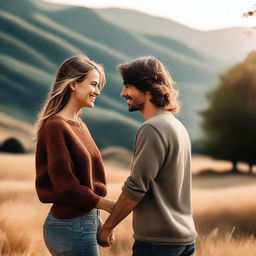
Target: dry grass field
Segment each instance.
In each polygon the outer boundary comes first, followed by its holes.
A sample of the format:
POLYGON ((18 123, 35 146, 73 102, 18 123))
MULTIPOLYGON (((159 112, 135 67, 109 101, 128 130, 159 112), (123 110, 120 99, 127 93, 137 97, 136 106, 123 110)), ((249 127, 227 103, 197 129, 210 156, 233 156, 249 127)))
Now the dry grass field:
MULTIPOLYGON (((256 251, 256 242, 255 238, 256 230, 256 202, 255 198, 256 190, 256 176, 252 175, 250 176, 243 173, 239 175, 227 175, 220 171, 230 169, 230 164, 223 161, 215 161, 209 158, 194 155, 193 160, 193 199, 194 217, 199 235, 198 239, 196 256, 254 256, 256 251), (199 174, 202 169, 213 170, 217 170, 216 173, 199 174)), ((20 155, 0 154, 0 255, 7 256, 49 256, 42 239, 42 224, 49 209, 49 205, 40 204, 36 196, 34 186, 34 154, 20 155)), ((131 246, 133 242, 131 223, 131 216, 128 216, 115 230, 117 242, 110 248, 100 248, 101 256, 126 256, 131 255, 131 246)), ((115 200, 118 196, 123 182, 129 173, 124 166, 108 161, 106 164, 109 197, 115 200)), ((247 167, 240 165, 241 169, 245 171, 247 167)), ((107 218, 107 214, 102 213, 103 218, 107 218)))

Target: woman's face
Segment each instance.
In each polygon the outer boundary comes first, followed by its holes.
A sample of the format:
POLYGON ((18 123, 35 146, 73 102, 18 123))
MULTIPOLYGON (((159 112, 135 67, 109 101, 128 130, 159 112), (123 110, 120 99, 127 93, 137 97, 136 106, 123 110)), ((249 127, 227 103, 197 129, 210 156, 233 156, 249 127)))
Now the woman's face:
POLYGON ((83 81, 79 83, 75 83, 74 88, 76 89, 73 91, 73 95, 78 104, 81 108, 84 107, 94 107, 94 104, 96 97, 100 95, 100 91, 98 87, 99 85, 99 81, 100 77, 98 71, 96 70, 91 70, 87 75, 87 76, 84 81, 83 81))

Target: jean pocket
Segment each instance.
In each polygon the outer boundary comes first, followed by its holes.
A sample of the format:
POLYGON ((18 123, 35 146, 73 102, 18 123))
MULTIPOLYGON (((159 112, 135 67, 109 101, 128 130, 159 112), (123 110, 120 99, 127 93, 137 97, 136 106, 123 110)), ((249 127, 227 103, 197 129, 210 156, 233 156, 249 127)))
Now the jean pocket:
POLYGON ((72 238, 72 234, 73 230, 72 227, 72 223, 66 222, 60 222, 46 221, 44 225, 44 240, 47 247, 52 254, 52 255, 56 255, 68 253, 72 251, 73 243, 72 238))
POLYGON ((87 217, 84 219, 83 220, 81 224, 81 227, 84 228, 82 229, 86 231, 89 230, 95 230, 93 229, 97 230, 97 220, 96 216, 92 216, 94 217, 87 217))

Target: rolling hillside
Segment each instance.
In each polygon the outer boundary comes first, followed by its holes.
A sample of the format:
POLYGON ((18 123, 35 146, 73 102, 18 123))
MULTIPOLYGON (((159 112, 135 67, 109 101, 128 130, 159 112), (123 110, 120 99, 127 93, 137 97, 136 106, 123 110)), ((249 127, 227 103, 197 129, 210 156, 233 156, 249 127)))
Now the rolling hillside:
MULTIPOLYGON (((97 9, 96 12, 107 21, 122 28, 139 33, 155 37, 163 37, 167 39, 174 39, 180 42, 187 44, 187 47, 194 50, 202 55, 217 61, 219 67, 215 67, 218 72, 235 62, 242 60, 249 51, 256 48, 256 33, 252 33, 251 36, 245 36, 245 28, 236 28, 222 29, 210 31, 201 31, 189 28, 170 20, 158 17, 151 16, 137 11, 113 8, 106 9, 97 9)), ((180 48, 175 48, 178 52, 180 48)), ((172 45, 168 45, 174 49, 172 45)), ((185 53, 184 50, 181 52, 185 53)))
MULTIPOLYGON (((1 85, 0 104, 0 111, 17 119, 30 123, 34 122, 38 111, 54 78, 57 66, 67 57, 78 54, 85 54, 97 62, 104 64, 107 77, 107 84, 101 96, 97 99, 95 108, 84 111, 83 117, 100 147, 113 146, 121 146, 131 149, 133 145, 134 135, 142 120, 139 113, 128 113, 125 101, 119 97, 122 82, 115 68, 117 64, 144 55, 154 55, 167 65, 180 92, 180 97, 183 104, 182 112, 178 116, 186 125, 193 140, 199 139, 200 135, 198 111, 206 105, 205 95, 217 82, 217 74, 235 60, 237 61, 249 48, 240 53, 239 57, 235 54, 223 63, 223 45, 217 44, 216 49, 205 39, 214 37, 217 32, 212 32, 211 36, 205 32, 195 31, 168 20, 161 19, 140 13, 123 10, 97 10, 51 4, 37 0, 1 0, 0 5, 0 36, 1 40, 0 49, 0 81, 1 85), (194 44, 186 39, 193 35, 194 39, 199 37, 201 44, 194 44), (164 22, 168 28, 161 26, 152 33, 147 28, 157 26, 164 22), (202 37, 210 47, 202 47, 203 41, 202 37), (131 18, 135 22, 131 24, 131 18)), ((225 30, 218 33, 218 40, 230 38, 230 33, 234 33, 239 30, 225 30)))

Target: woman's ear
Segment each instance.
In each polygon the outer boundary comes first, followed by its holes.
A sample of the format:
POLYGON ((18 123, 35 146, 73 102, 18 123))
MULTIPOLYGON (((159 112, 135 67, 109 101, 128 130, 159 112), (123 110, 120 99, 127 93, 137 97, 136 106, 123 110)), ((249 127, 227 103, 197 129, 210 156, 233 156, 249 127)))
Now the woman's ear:
POLYGON ((75 84, 76 84, 75 80, 73 83, 72 81, 69 85, 70 89, 73 91, 77 90, 76 89, 75 84))

